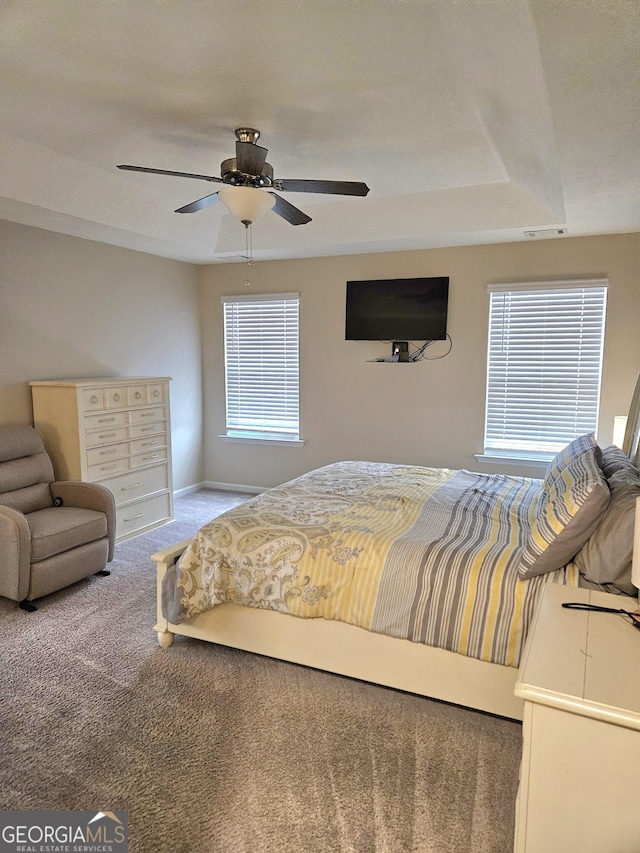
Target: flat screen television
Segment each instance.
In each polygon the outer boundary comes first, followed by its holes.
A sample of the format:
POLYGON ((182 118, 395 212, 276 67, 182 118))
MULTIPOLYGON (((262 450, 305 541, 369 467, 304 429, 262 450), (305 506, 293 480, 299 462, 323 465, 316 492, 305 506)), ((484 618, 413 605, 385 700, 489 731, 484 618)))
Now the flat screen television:
POLYGON ((352 281, 346 282, 346 340, 430 341, 446 339, 449 277, 416 278, 352 281))

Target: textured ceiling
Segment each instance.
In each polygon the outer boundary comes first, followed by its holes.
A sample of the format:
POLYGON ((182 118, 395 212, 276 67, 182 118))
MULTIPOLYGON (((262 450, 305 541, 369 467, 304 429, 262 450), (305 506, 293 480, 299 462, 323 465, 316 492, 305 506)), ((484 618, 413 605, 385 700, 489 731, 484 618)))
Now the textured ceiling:
POLYGON ((125 163, 219 176, 221 160, 234 156, 235 127, 257 127, 276 177, 365 181, 372 190, 365 199, 290 192, 282 195, 312 217, 312 223, 293 227, 270 211, 252 229, 256 258, 282 258, 525 240, 524 231, 564 227, 571 236, 640 230, 640 2, 634 0, 269 0, 7 0, 0 7, 0 218, 195 263, 235 260, 244 252, 244 228, 219 203, 193 214, 177 215, 173 210, 215 190, 215 185, 189 179, 118 171, 115 165, 125 163))

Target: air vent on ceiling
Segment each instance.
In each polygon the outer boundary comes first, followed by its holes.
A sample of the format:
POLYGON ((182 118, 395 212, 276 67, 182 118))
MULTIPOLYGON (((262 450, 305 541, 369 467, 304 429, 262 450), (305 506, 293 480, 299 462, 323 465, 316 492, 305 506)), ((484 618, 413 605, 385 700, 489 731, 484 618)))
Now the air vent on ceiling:
POLYGON ((555 237, 566 236, 569 231, 565 228, 554 228, 550 229, 532 230, 523 232, 525 236, 530 238, 545 237, 555 237))

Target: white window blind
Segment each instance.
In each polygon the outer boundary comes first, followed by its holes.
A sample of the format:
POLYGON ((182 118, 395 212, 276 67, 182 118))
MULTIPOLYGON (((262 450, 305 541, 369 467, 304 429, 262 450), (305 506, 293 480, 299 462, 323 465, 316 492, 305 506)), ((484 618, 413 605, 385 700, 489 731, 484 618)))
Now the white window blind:
POLYGON ((518 285, 490 285, 490 315, 485 449, 489 452, 555 453, 576 437, 597 430, 607 289, 605 280, 577 282, 533 283, 518 285))
POLYGON ((299 439, 299 294, 275 294, 273 295, 222 297, 224 312, 224 328, 227 436, 256 437, 299 439))

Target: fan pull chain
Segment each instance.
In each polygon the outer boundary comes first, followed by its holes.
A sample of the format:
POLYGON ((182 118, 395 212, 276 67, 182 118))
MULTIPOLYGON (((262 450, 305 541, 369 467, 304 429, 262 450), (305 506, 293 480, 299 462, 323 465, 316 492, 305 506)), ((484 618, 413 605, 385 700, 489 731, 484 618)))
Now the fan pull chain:
MULTIPOLYGON (((245 247, 247 261, 248 275, 250 275, 250 269, 253 265, 252 233, 251 228, 251 222, 245 222, 245 247)), ((248 277, 244 284, 245 287, 250 287, 252 283, 248 277)))

